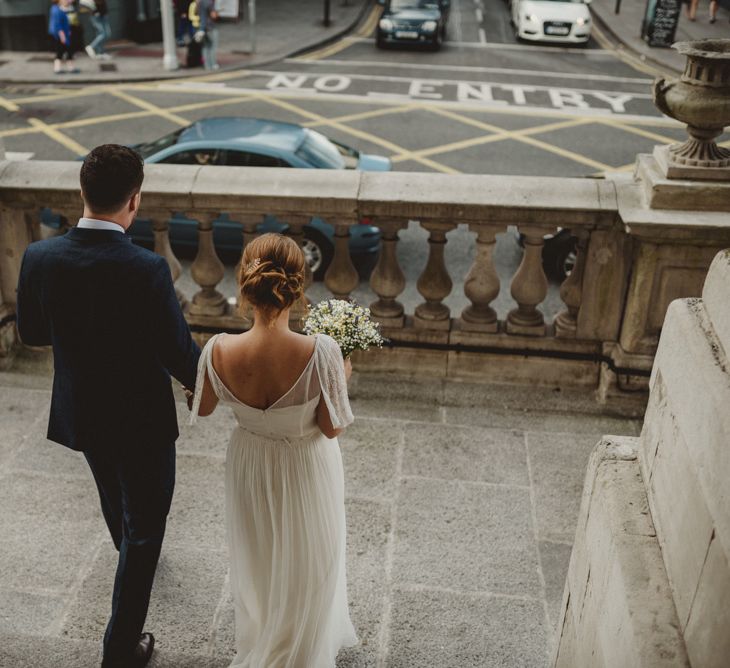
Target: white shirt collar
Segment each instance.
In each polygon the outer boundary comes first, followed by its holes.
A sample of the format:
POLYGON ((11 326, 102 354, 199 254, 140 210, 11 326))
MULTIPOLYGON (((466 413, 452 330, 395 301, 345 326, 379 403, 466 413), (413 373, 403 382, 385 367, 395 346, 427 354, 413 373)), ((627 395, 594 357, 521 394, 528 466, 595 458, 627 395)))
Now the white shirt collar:
POLYGON ((125 229, 119 224, 108 221, 81 217, 76 227, 84 229, 91 229, 115 231, 125 233, 125 229))

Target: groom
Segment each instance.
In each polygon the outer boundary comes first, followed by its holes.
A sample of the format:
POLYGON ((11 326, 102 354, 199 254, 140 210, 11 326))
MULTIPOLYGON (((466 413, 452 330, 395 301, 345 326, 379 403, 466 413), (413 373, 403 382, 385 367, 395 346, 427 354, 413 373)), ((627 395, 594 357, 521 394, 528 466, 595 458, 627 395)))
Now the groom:
POLYGON ((84 453, 98 488, 102 511, 119 556, 113 593, 111 617, 104 637, 103 668, 146 666, 154 649, 154 636, 142 632, 174 488, 175 474, 175 443, 178 431, 170 374, 188 388, 193 388, 199 354, 179 306, 168 266, 164 258, 134 245, 125 233, 139 211, 144 162, 134 150, 111 144, 96 147, 84 160, 80 175, 84 215, 66 235, 31 244, 24 255, 17 294, 17 324, 21 340, 33 346, 53 345, 55 373, 47 438, 84 453))

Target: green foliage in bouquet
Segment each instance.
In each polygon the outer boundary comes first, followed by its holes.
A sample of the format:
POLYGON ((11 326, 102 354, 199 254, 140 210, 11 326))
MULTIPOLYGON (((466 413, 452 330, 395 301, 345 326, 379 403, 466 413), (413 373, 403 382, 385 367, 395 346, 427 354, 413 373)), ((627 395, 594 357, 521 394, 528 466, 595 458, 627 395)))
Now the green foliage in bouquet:
POLYGON ((356 350, 367 350, 372 346, 381 347, 385 341, 379 331, 379 324, 371 319, 370 310, 344 300, 328 299, 310 307, 304 326, 304 332, 309 335, 319 333, 326 334, 333 338, 339 345, 344 358, 348 357, 356 350))

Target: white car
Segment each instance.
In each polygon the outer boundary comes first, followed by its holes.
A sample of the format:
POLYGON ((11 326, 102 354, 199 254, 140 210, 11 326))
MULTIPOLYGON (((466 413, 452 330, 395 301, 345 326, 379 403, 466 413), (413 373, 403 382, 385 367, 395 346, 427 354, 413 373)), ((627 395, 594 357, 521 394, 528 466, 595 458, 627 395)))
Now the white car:
POLYGON ((510 4, 511 18, 518 39, 537 41, 551 41, 584 44, 590 39, 592 21, 588 5, 591 0, 511 0, 510 4))

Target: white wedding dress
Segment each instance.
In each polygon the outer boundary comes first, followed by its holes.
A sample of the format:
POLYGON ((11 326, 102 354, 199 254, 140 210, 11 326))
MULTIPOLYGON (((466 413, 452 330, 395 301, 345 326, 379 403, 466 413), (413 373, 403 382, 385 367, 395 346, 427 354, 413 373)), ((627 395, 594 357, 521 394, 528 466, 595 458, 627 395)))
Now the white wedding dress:
POLYGON ((268 409, 257 409, 238 401, 220 379, 212 365, 212 351, 219 334, 205 345, 200 360, 191 421, 196 421, 205 371, 219 400, 232 408, 238 421, 229 441, 226 463, 226 525, 231 566, 230 577, 235 613, 236 656, 231 666, 242 668, 333 668, 338 650, 358 643, 348 610, 345 564, 345 543, 344 474, 338 440, 325 437, 316 424, 316 409, 322 395, 335 428, 343 428, 352 422, 343 361, 338 344, 328 336, 317 334, 311 359, 294 385, 268 409))

